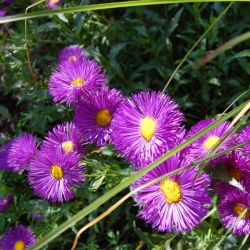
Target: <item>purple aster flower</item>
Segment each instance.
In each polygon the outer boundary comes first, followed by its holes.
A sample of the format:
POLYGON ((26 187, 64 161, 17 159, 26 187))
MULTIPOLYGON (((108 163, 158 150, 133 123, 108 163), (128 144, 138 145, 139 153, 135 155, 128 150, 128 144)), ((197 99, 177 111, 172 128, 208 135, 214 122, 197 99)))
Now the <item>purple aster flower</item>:
POLYGON ((2 212, 8 209, 12 203, 13 201, 13 195, 12 193, 8 193, 7 197, 1 198, 0 199, 0 212, 2 212))
MULTIPOLYGON (((142 219, 151 224, 154 229, 163 232, 171 232, 175 231, 180 232, 186 232, 198 225, 208 212, 208 207, 211 203, 211 200, 208 194, 207 189, 210 184, 210 179, 206 174, 202 173, 196 178, 197 169, 192 167, 176 175, 170 177, 164 178, 159 182, 143 189, 137 193, 134 197, 139 205, 142 207, 138 215, 142 219)), ((174 170, 189 164, 188 160, 181 161, 177 154, 166 161, 137 180, 132 187, 132 190, 174 170)))
POLYGON ((15 0, 3 0, 3 4, 11 5, 14 1, 15 0))
POLYGON ((33 189, 36 195, 48 201, 55 203, 71 200, 74 196, 73 189, 74 187, 79 185, 81 181, 85 180, 83 173, 83 169, 79 162, 80 160, 80 155, 73 151, 67 154, 61 148, 52 150, 44 148, 39 152, 31 163, 29 171, 29 182, 33 189))
POLYGON ((237 222, 233 229, 233 233, 237 235, 245 234, 249 234, 250 232, 250 210, 249 212, 250 202, 250 194, 237 188, 233 188, 235 189, 232 189, 223 196, 220 200, 218 207, 219 212, 222 222, 228 230, 233 224, 234 224, 241 214, 247 207, 248 209, 248 210, 244 216, 237 222))
POLYGON ((33 135, 26 133, 24 133, 10 142, 9 151, 8 149, 7 156, 7 162, 10 168, 14 171, 21 172, 28 169, 30 164, 30 162, 35 155, 37 151, 37 140, 33 135))
POLYGON ((60 6, 60 5, 62 1, 63 0, 46 0, 46 4, 47 8, 52 9, 60 6))
POLYGON ((220 158, 219 162, 224 166, 228 173, 229 177, 234 178, 236 181, 241 182, 243 176, 249 171, 250 167, 250 162, 247 162, 244 157, 241 157, 241 155, 238 149, 228 154, 224 157, 220 158))
POLYGON ((96 143, 98 146, 102 146, 110 142, 111 126, 111 122, 115 111, 122 101, 123 97, 120 91, 113 89, 104 88, 94 93, 87 94, 79 103, 76 108, 74 118, 74 122, 77 128, 83 133, 85 137, 85 141, 88 141, 92 143, 96 143))
POLYGON ((11 143, 10 141, 9 143, 6 143, 8 144, 2 146, 0 149, 0 170, 4 171, 8 171, 11 170, 11 169, 8 164, 7 159, 8 154, 11 143))
POLYGON ((250 163, 250 125, 247 126, 243 129, 241 131, 237 139, 238 142, 241 143, 248 143, 241 149, 240 150, 240 151, 243 157, 244 156, 250 163))
POLYGON ((49 85, 49 92, 55 102, 64 103, 68 105, 76 104, 80 96, 85 92, 89 90, 94 90, 105 85, 107 81, 106 77, 101 66, 94 61, 86 58, 80 58, 79 60, 70 62, 66 61, 60 64, 56 70, 55 70, 50 78, 49 85))
POLYGON ((40 213, 32 212, 31 216, 33 216, 31 217, 37 220, 41 220, 44 219, 44 215, 40 213))
POLYGON ((7 12, 6 9, 0 9, 0 17, 6 16, 7 12))
POLYGON ((111 135, 112 142, 120 153, 128 160, 137 166, 144 166, 151 162, 167 150, 175 146, 179 140, 178 136, 180 135, 183 130, 181 126, 184 116, 180 111, 178 105, 167 95, 159 92, 147 91, 132 95, 132 97, 124 100, 115 112, 111 125, 112 130, 111 135))
MULTIPOLYGON (((222 123, 215 127, 192 143, 184 150, 186 155, 193 158, 194 159, 201 159, 207 157, 212 150, 217 144, 221 138, 226 135, 226 133, 230 132, 230 123, 228 122, 222 122, 222 123)), ((215 121, 215 119, 211 118, 210 119, 206 119, 199 122, 192 127, 187 134, 187 139, 191 137, 215 121)), ((234 135, 231 135, 219 148, 216 152, 220 152, 225 150, 230 147, 233 139, 234 139, 234 135)), ((225 156, 221 156, 221 157, 214 158, 210 161, 210 165, 215 166, 213 165, 217 164, 219 159, 225 156)))
POLYGON ((3 250, 13 250, 11 249, 18 250, 22 250, 26 249, 31 246, 36 242, 36 238, 34 234, 31 229, 26 227, 22 225, 18 225, 16 226, 11 228, 7 230, 0 241, 0 249, 3 250))
POLYGON ((86 52, 85 51, 81 46, 77 45, 70 45, 62 50, 59 55, 59 64, 63 63, 62 62, 66 61, 70 62, 80 60, 78 59, 86 56, 86 52))
POLYGON ((82 136, 81 132, 77 129, 73 123, 66 123, 64 124, 55 126, 45 139, 42 144, 42 148, 46 148, 49 150, 55 148, 62 148, 66 154, 67 154, 73 151, 80 153, 78 154, 82 154, 84 153, 84 149, 82 145, 83 143, 82 136))

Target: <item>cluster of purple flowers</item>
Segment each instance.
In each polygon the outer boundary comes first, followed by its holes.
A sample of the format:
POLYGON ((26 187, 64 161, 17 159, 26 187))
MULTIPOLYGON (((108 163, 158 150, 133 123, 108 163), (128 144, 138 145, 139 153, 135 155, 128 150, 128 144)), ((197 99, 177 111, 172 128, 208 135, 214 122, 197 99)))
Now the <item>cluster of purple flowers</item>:
MULTIPOLYGON (((158 158, 169 150, 191 137, 212 123, 216 119, 206 119, 199 122, 187 131, 184 126, 184 116, 176 102, 168 95, 160 92, 152 91, 141 92, 125 98, 119 90, 111 89, 107 86, 107 77, 103 69, 96 61, 89 58, 86 51, 80 46, 72 45, 62 50, 59 55, 58 65, 52 73, 49 82, 49 93, 55 102, 70 106, 74 112, 73 121, 55 126, 48 134, 40 144, 34 136, 28 134, 24 134, 11 141, 0 149, 0 169, 5 171, 28 172, 29 183, 36 195, 52 203, 58 203, 71 200, 74 196, 74 189, 80 185, 85 179, 84 168, 80 160, 85 153, 84 144, 94 144, 101 146, 112 143, 119 153, 138 171, 158 158)), ((234 234, 245 234, 250 233, 250 213, 249 209, 250 201, 250 169, 250 147, 247 145, 218 157, 214 157, 208 164, 211 169, 224 166, 229 177, 234 179, 240 184, 240 189, 220 180, 211 180, 210 176, 202 171, 198 174, 199 166, 192 165, 192 162, 207 157, 226 135, 230 133, 216 151, 222 152, 239 143, 250 142, 250 126, 245 127, 239 134, 232 133, 232 128, 229 122, 223 122, 196 140, 183 150, 172 157, 134 182, 130 189, 134 189, 184 166, 191 165, 187 169, 169 177, 163 177, 161 181, 138 191, 133 197, 140 208, 139 216, 155 229, 162 232, 185 232, 193 229, 206 217, 211 201, 209 194, 211 187, 220 195, 219 212, 223 222, 228 229, 238 218, 239 222, 234 228, 234 234)), ((7 244, 5 239, 11 236, 14 229, 3 237, 1 245, 7 244)), ((28 244, 23 237, 22 243, 17 244, 28 244)))

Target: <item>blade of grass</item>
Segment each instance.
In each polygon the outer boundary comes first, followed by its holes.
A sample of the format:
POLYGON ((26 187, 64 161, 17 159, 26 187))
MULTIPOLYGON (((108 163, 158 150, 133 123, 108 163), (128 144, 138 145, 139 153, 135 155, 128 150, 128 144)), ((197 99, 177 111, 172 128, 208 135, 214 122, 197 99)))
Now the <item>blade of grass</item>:
POLYGON ((191 48, 183 58, 177 66, 176 68, 170 77, 163 89, 162 92, 165 92, 166 90, 173 78, 176 74, 180 68, 190 55, 193 51, 198 45, 207 35, 213 28, 218 22, 227 12, 231 7, 233 3, 234 2, 232 2, 228 4, 228 5, 220 15, 219 15, 199 38, 194 44, 191 48))
POLYGON ((99 207, 111 198, 123 190, 128 187, 136 180, 146 173, 154 168, 166 160, 170 157, 184 148, 207 132, 213 128, 217 126, 222 122, 227 120, 242 110, 246 105, 246 103, 244 103, 239 106, 224 116, 223 116, 214 122, 210 124, 210 125, 176 147, 172 149, 150 164, 141 170, 131 176, 127 178, 119 184, 103 195, 85 207, 76 214, 71 217, 66 221, 53 230, 38 241, 34 245, 30 247, 30 250, 35 250, 40 249, 46 245, 58 236, 81 220, 87 215, 99 207))
MULTIPOLYGON (((61 9, 56 9, 41 11, 34 12, 26 15, 24 14, 20 14, 8 16, 0 18, 0 24, 3 23, 15 22, 16 21, 25 20, 25 18, 30 19, 34 18, 45 17, 60 14, 67 14, 67 13, 71 14, 79 12, 91 11, 96 10, 102 10, 118 8, 133 7, 152 5, 171 4, 176 4, 181 3, 179 4, 188 3, 193 3, 202 2, 206 3, 219 2, 232 2, 228 0, 142 0, 139 1, 129 1, 117 2, 98 4, 94 4, 82 6, 78 6, 61 9)), ((250 0, 234 0, 234 2, 247 2, 250 0)))

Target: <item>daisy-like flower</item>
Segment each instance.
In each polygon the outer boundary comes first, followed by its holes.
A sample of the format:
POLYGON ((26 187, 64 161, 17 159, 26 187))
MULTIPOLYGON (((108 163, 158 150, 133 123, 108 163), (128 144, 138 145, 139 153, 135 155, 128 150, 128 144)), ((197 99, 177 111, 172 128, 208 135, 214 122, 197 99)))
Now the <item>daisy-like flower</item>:
POLYGON ((36 195, 48 201, 53 203, 57 203, 71 200, 74 196, 73 188, 78 186, 85 178, 83 174, 83 169, 79 162, 80 160, 80 155, 75 152, 71 152, 65 155, 65 151, 61 148, 52 150, 44 148, 37 154, 35 158, 31 163, 29 171, 29 182, 34 191, 36 195))
POLYGON ((0 17, 2 17, 6 16, 7 13, 6 9, 0 9, 0 17))
MULTIPOLYGON (((230 123, 228 122, 223 122, 220 124, 212 129, 204 135, 199 138, 192 143, 185 149, 184 150, 188 157, 192 157, 194 159, 201 159, 207 157, 210 153, 216 146, 221 138, 226 135, 226 133, 230 132, 230 123)), ((189 138, 208 126, 213 122, 215 121, 215 119, 211 118, 200 121, 192 127, 191 128, 187 134, 187 138, 189 138)), ((231 135, 219 148, 216 152, 220 152, 225 150, 230 147, 233 139, 234 139, 234 135, 231 135)), ((216 157, 218 158, 214 158, 210 161, 210 165, 215 166, 213 165, 217 164, 220 157, 216 157)))
POLYGON ((8 209, 12 203, 13 201, 13 195, 12 193, 8 193, 8 195, 6 197, 2 198, 0 198, 0 212, 2 212, 8 209))
POLYGON ((46 4, 47 8, 52 9, 60 6, 60 5, 62 1, 63 0, 46 0, 46 4))
POLYGON ((72 61, 74 62, 85 56, 85 51, 81 46, 77 45, 70 45, 62 50, 59 55, 59 64, 60 64, 65 61, 72 62, 72 61))
POLYGON ((213 190, 220 196, 224 196, 226 193, 232 191, 230 190, 234 190, 235 186, 233 186, 221 180, 217 179, 212 179, 211 184, 213 190))
POLYGON ((66 123, 64 124, 55 126, 45 139, 42 144, 42 148, 45 148, 49 150, 51 149, 52 150, 56 148, 62 148, 66 154, 67 154, 74 151, 80 153, 78 154, 83 154, 84 152, 83 145, 82 147, 83 141, 81 132, 77 129, 73 123, 66 123))
POLYGON ((11 169, 8 164, 7 159, 8 154, 11 143, 10 141, 9 143, 8 143, 4 145, 0 148, 0 170, 5 171, 10 171, 11 169))
MULTIPOLYGON (((151 224, 154 229, 163 232, 171 232, 175 231, 180 232, 185 232, 191 230, 200 223, 208 211, 208 207, 211 202, 207 189, 210 184, 210 178, 202 172, 197 179, 196 176, 197 170, 193 167, 173 176, 164 178, 159 182, 143 189, 137 193, 134 197, 139 205, 142 207, 138 215, 142 219, 151 224)), ((180 161, 178 155, 172 157, 137 180, 132 187, 132 190, 174 170, 189 164, 189 160, 180 161)))
POLYGON ((233 231, 233 233, 237 235, 248 234, 250 233, 250 209, 249 211, 250 203, 250 194, 237 188, 234 188, 229 191, 223 196, 221 198, 218 207, 219 212, 222 222, 228 230, 234 223, 236 223, 232 231, 233 231), (241 219, 240 219, 236 222, 236 221, 245 209, 247 209, 247 211, 241 219))
POLYGON ((132 97, 124 100, 115 112, 111 125, 111 139, 117 150, 128 160, 137 166, 144 166, 151 162, 167 150, 175 146, 179 139, 178 135, 184 130, 180 127, 184 117, 180 111, 178 105, 167 95, 159 92, 147 91, 132 95, 132 97))
POLYGON ((95 90, 105 85, 107 81, 106 77, 101 66, 94 61, 86 58, 80 58, 79 60, 70 62, 66 61, 60 64, 56 70, 52 74, 49 81, 49 92, 55 102, 64 103, 68 105, 76 104, 78 101, 80 96, 87 91, 91 90, 95 90))
POLYGON ((244 157, 241 157, 241 155, 238 149, 228 154, 224 157, 220 158, 219 162, 224 166, 228 173, 229 177, 234 178, 236 181, 241 182, 243 176, 248 173, 249 170, 250 172, 250 166, 249 162, 246 161, 244 157))
POLYGON ((24 133, 16 138, 10 142, 7 153, 7 162, 9 167, 14 171, 19 172, 23 172, 23 171, 28 169, 31 161, 35 155, 37 151, 37 139, 33 135, 26 133, 24 133))
POLYGON ((91 93, 85 96, 84 96, 77 106, 74 117, 74 122, 77 128, 83 133, 85 137, 85 141, 92 143, 96 143, 98 146, 102 146, 110 142, 111 126, 111 122, 114 114, 117 108, 123 100, 123 97, 120 91, 113 89, 104 88, 94 93, 91 93))
POLYGON ((241 131, 237 139, 238 142, 241 143, 247 143, 240 151, 243 157, 244 156, 250 163, 250 125, 247 126, 243 129, 241 131))
POLYGON ((0 249, 3 250, 13 250, 11 249, 18 250, 26 250, 36 242, 36 238, 34 234, 31 229, 26 227, 22 225, 18 225, 16 226, 11 228, 7 230, 0 241, 0 249))

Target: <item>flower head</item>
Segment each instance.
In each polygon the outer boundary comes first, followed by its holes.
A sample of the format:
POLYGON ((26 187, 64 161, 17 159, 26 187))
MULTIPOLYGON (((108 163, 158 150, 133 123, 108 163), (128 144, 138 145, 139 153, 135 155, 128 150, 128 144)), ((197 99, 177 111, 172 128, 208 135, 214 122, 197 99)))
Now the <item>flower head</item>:
POLYGON ((46 0, 46 4, 47 8, 52 9, 57 7, 61 5, 59 4, 61 4, 62 0, 46 0))
POLYGON ((76 104, 78 101, 80 96, 87 91, 92 91, 97 89, 105 85, 107 81, 106 77, 101 66, 94 61, 86 58, 80 58, 76 61, 65 61, 61 63, 58 67, 52 74, 49 81, 49 92, 55 102, 64 103, 68 105, 76 104))
POLYGON ((7 160, 8 158, 8 153, 10 148, 11 142, 6 143, 8 144, 3 145, 0 149, 0 170, 5 171, 13 170, 9 167, 7 160))
MULTIPOLYGON (((188 156, 193 158, 194 159, 201 159, 208 156, 211 151, 216 147, 219 142, 219 140, 223 138, 226 134, 226 133, 230 132, 230 123, 228 122, 222 122, 222 123, 209 131, 204 135, 200 137, 192 143, 184 150, 188 156)), ((216 120, 212 118, 209 119, 206 119, 199 122, 192 127, 191 128, 187 134, 187 138, 189 138, 208 126, 213 122, 216 120)), ((219 148, 216 152, 220 152, 225 150, 231 146, 232 140, 235 138, 232 134, 219 148)), ((210 161, 210 165, 214 165, 218 163, 219 157, 218 157, 216 158, 215 158, 210 161)))
POLYGON ((32 162, 29 171, 29 182, 33 189, 36 195, 48 201, 55 203, 71 200, 74 196, 73 188, 81 183, 84 179, 83 171, 82 167, 79 162, 80 160, 80 155, 75 152, 71 152, 66 155, 62 148, 55 149, 53 150, 44 148, 37 154, 35 158, 32 162))
POLYGON ((168 95, 158 92, 151 91, 149 92, 142 92, 138 94, 135 94, 123 101, 115 113, 111 125, 112 132, 111 134, 112 142, 120 153, 128 160, 137 166, 144 166, 151 162, 167 150, 175 146, 179 140, 178 137, 183 130, 181 126, 184 117, 180 111, 178 106, 168 95))
POLYGON ((34 234, 31 229, 26 227, 22 225, 18 225, 16 226, 11 228, 7 230, 0 241, 0 249, 3 250, 13 250, 11 249, 18 250, 24 250, 31 246, 36 242, 36 238, 34 234))
POLYGON ((59 64, 60 64, 65 61, 72 62, 72 61, 74 62, 85 56, 85 51, 81 46, 77 45, 70 45, 62 50, 59 55, 59 64))
MULTIPOLYGON (((197 226, 208 212, 208 206, 210 205, 211 201, 209 197, 207 189, 210 184, 210 181, 207 175, 203 173, 197 178, 196 177, 197 170, 192 167, 178 174, 168 177, 163 178, 161 181, 148 187, 144 188, 134 196, 137 202, 142 208, 139 213, 139 217, 151 224, 154 229, 163 232, 171 232, 175 231, 180 232, 185 232, 190 230, 197 226)), ((181 161, 178 156, 174 156, 169 159, 137 180, 131 189, 134 189, 170 172, 184 166, 188 165, 189 162, 185 160, 181 161)))
POLYGON ((111 127, 111 123, 114 114, 123 99, 121 92, 115 89, 103 88, 96 92, 84 96, 77 106, 74 117, 74 122, 77 128, 83 133, 85 137, 85 141, 95 143, 99 146, 102 146, 110 142, 111 127))
POLYGON ((82 144, 83 143, 82 136, 81 132, 77 129, 73 123, 63 123, 65 124, 55 126, 45 139, 42 144, 42 148, 47 148, 48 150, 52 150, 56 148, 62 148, 66 154, 67 154, 74 151, 79 153, 80 154, 84 153, 84 150, 82 144))
POLYGON ((230 178, 232 178, 239 182, 241 182, 244 175, 247 174, 250 168, 250 162, 246 161, 244 157, 242 157, 239 150, 238 149, 231 152, 224 157, 220 157, 219 161, 225 168, 230 178))
POLYGON ((238 150, 241 152, 241 156, 245 157, 247 161, 249 161, 250 163, 250 125, 247 126, 243 129, 241 131, 237 139, 238 142, 241 143, 246 143, 246 145, 244 145, 242 149, 238 150))
POLYGON ((236 188, 232 188, 222 197, 221 197, 218 208, 219 212, 222 222, 228 230, 234 223, 235 225, 232 230, 234 234, 238 235, 245 234, 249 234, 250 232, 250 209, 249 211, 250 203, 250 194, 235 187, 236 188), (239 217, 246 209, 247 211, 241 219, 239 217), (236 222, 237 219, 239 219, 238 221, 236 222))
POLYGON ((13 195, 12 193, 8 193, 8 195, 6 197, 2 198, 0 198, 0 212, 2 212, 8 209, 12 203, 13 201, 13 195))
POLYGON ((23 172, 23 171, 28 169, 31 161, 35 155, 37 151, 37 140, 33 135, 26 133, 25 133, 12 140, 10 143, 6 152, 7 154, 7 163, 10 169, 17 172, 23 172))

